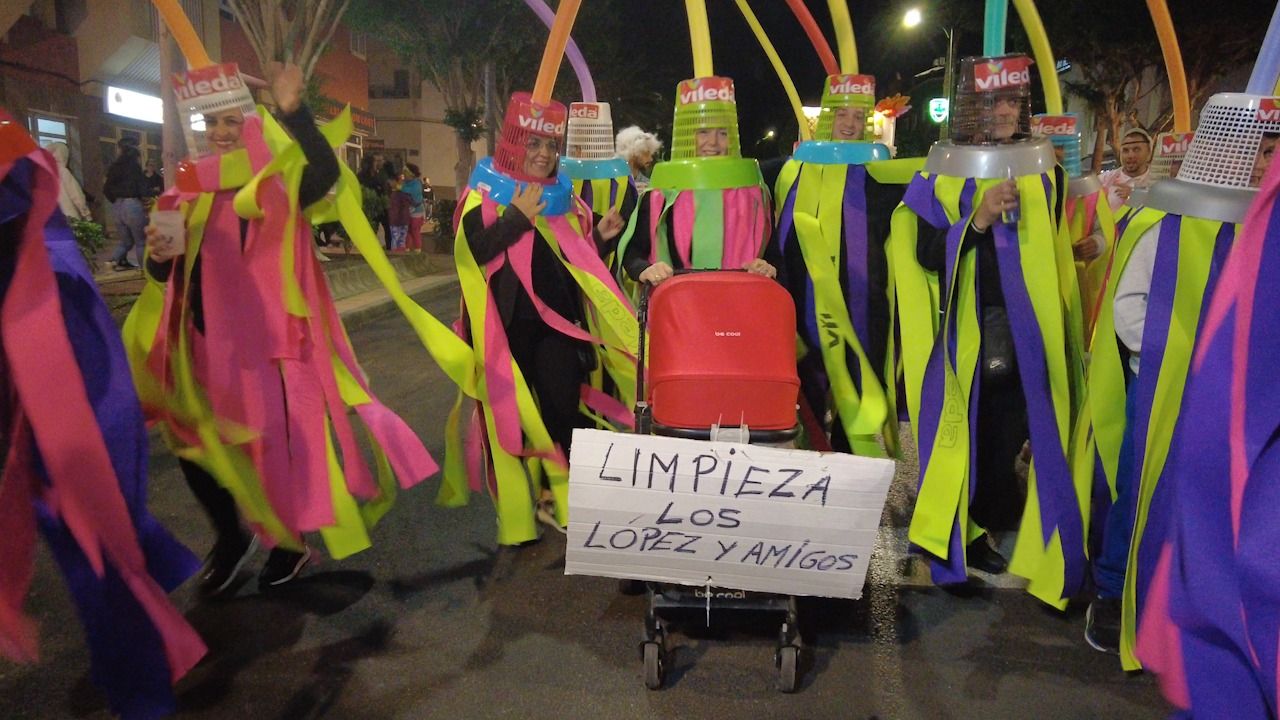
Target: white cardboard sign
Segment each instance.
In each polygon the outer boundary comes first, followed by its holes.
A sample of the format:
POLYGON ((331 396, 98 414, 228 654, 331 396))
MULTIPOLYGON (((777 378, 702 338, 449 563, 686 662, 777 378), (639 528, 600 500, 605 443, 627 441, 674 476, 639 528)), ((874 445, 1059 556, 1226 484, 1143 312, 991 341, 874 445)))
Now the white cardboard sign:
POLYGON ((592 575, 785 594, 853 598, 860 597, 895 464, 889 460, 729 443, 627 434, 597 430, 575 430, 570 465, 570 514, 566 574, 592 575))

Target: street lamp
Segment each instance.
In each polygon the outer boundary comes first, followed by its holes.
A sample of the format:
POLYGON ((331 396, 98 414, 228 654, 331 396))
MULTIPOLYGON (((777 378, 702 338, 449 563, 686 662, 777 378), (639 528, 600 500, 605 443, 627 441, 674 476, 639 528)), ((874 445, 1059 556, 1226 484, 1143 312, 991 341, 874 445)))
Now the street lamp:
POLYGON ((758 152, 761 145, 775 139, 777 133, 775 129, 770 128, 754 143, 753 150, 758 152))
MULTIPOLYGON (((945 63, 944 87, 948 108, 953 107, 955 50, 954 29, 950 27, 943 28, 939 25, 939 28, 947 38, 947 53, 945 63)), ((903 25, 907 28, 913 28, 921 24, 923 20, 922 12, 917 8, 909 8, 903 16, 903 25)), ((940 139, 945 140, 949 138, 949 122, 941 126, 940 139)))

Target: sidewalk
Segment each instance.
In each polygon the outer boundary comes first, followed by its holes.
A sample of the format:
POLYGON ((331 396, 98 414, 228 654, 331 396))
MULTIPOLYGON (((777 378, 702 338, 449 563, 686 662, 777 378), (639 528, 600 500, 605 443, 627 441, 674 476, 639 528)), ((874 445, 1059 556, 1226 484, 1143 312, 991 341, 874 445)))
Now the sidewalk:
MULTIPOLYGON (((329 258, 323 268, 340 315, 349 328, 375 320, 397 311, 390 296, 358 253, 346 253, 340 248, 323 248, 322 252, 329 258)), ((458 282, 451 255, 419 254, 396 254, 388 256, 407 295, 422 301, 419 296, 428 293, 433 297, 438 293, 454 292, 458 282)), ((108 261, 100 261, 94 277, 117 322, 122 323, 145 283, 141 270, 114 271, 108 261)), ((447 322, 452 318, 441 318, 447 322)))

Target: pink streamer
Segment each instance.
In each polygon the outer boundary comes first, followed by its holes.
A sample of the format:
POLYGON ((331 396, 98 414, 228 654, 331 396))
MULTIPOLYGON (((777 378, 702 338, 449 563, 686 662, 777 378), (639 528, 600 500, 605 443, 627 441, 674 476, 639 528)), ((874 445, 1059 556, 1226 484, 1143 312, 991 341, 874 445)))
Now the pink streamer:
POLYGON ((1170 587, 1171 575, 1173 571, 1172 546, 1166 543, 1162 550, 1155 569, 1142 616, 1145 620, 1138 627, 1137 652, 1145 667, 1156 674, 1165 697, 1180 708, 1190 709, 1190 698, 1184 668, 1179 630, 1172 622, 1169 612, 1170 587))
POLYGON ((692 267, 691 263, 694 223, 696 209, 693 192, 683 191, 678 194, 671 210, 672 214, 672 221, 671 226, 674 237, 675 250, 684 267, 692 267))
POLYGON ((102 576, 109 561, 153 622, 164 643, 172 680, 180 678, 204 655, 206 647, 149 574, 103 438, 97 427, 81 374, 66 334, 47 330, 62 327, 62 311, 51 264, 43 242, 43 230, 56 205, 58 175, 52 157, 43 149, 28 156, 37 167, 32 186, 32 199, 5 304, 0 315, 3 342, 18 400, 28 419, 53 490, 53 509, 60 515, 95 573, 102 576), (38 335, 45 339, 39 348, 28 341, 38 335))
POLYGON ((767 238, 765 227, 768 222, 769 210, 758 187, 729 189, 724 191, 724 208, 725 226, 722 268, 740 268, 761 255, 767 238))
MULTIPOLYGON (((263 218, 251 222, 242 247, 238 247, 240 221, 232 207, 235 190, 216 190, 201 248, 206 330, 218 342, 210 343, 189 327, 195 376, 208 390, 215 415, 241 424, 259 433, 244 449, 257 469, 271 506, 289 530, 298 533, 319 530, 336 522, 329 483, 327 417, 341 455, 345 485, 356 498, 375 499, 381 491, 361 452, 338 385, 333 363, 334 354, 371 400, 355 407, 376 443, 384 449, 402 487, 411 487, 439 468, 409 426, 373 396, 356 359, 319 266, 310 249, 310 228, 291 205, 281 177, 272 177, 260 184, 257 201, 264 210, 263 218), (295 218, 291 272, 306 303, 305 317, 289 313, 281 268, 284 246, 280 241, 290 217, 295 218)), ((152 362, 167 382, 168 340, 186 289, 171 281, 166 309, 152 362)), ((246 143, 253 168, 262 168, 272 159, 261 137, 260 120, 246 124, 246 143)), ((220 157, 208 157, 197 164, 197 176, 210 187, 220 186, 220 157)), ((173 195, 161 201, 165 206, 198 197, 173 195)))

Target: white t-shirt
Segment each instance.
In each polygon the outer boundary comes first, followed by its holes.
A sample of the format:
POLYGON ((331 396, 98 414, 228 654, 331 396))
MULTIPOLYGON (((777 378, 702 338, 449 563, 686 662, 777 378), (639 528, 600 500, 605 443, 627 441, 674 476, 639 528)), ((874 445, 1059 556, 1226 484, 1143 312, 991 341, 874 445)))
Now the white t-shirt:
POLYGON ((1109 204, 1112 210, 1116 210, 1124 203, 1124 199, 1118 194, 1118 189, 1122 186, 1127 186, 1131 188, 1148 188, 1150 184, 1149 168, 1140 175, 1136 176, 1129 176, 1121 167, 1101 173, 1099 177, 1102 185, 1106 190, 1109 204))
POLYGON ((1114 324, 1117 337, 1130 352, 1129 367, 1136 376, 1139 371, 1141 349, 1149 296, 1158 246, 1161 223, 1157 223, 1147 230, 1138 240, 1119 279, 1114 297, 1114 324))

